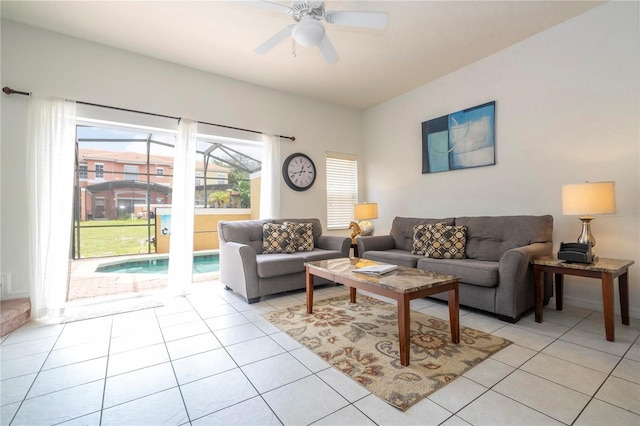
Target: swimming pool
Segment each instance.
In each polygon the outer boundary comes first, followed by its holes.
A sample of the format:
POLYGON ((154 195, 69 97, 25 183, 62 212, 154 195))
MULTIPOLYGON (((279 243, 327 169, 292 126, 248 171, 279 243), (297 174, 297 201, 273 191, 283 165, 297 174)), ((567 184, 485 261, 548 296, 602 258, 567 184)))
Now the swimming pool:
MULTIPOLYGON (((164 274, 168 273, 168 257, 154 257, 154 258, 122 260, 122 261, 99 265, 94 272, 113 273, 128 273, 151 274, 164 274)), ((193 268, 193 273, 204 273, 219 272, 219 253, 205 254, 194 255, 193 268)))

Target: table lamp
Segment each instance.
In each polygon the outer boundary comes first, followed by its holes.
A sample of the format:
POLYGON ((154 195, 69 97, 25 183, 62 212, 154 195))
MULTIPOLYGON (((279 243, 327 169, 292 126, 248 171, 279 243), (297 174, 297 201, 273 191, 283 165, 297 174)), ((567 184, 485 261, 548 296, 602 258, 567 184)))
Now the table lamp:
POLYGON ((571 184, 562 186, 562 207, 564 215, 576 215, 583 214, 579 218, 582 222, 582 231, 576 242, 595 246, 596 241, 592 234, 590 225, 593 218, 589 214, 599 214, 614 213, 616 209, 615 200, 615 182, 586 182, 581 184, 571 184))
POLYGON ((378 215, 378 208, 377 203, 368 203, 354 204, 354 218, 358 220, 358 224, 361 230, 360 236, 369 236, 373 235, 374 227, 370 220, 373 219, 377 219, 378 215))

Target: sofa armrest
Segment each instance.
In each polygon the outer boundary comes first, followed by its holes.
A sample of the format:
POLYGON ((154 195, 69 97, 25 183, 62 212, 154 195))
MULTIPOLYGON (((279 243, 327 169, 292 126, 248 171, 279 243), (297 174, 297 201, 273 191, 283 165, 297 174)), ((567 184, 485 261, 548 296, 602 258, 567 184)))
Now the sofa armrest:
POLYGON ((504 253, 499 262, 499 283, 496 296, 496 313, 502 315, 515 319, 523 312, 534 306, 534 295, 533 274, 530 262, 533 257, 550 255, 552 252, 552 242, 547 243, 535 243, 525 246, 512 249, 504 253))
POLYGON ((347 237, 326 235, 320 235, 317 240, 317 246, 322 249, 338 251, 342 252, 344 257, 349 257, 351 241, 351 239, 347 237))
POLYGON ((242 295, 248 300, 260 298, 259 278, 257 274, 257 254, 254 248, 248 245, 235 242, 228 242, 220 241, 220 279, 221 283, 242 295))
POLYGON ((358 251, 360 258, 367 251, 378 251, 395 249, 395 241, 391 235, 382 235, 378 236, 373 236, 357 237, 356 242, 357 240, 358 251))

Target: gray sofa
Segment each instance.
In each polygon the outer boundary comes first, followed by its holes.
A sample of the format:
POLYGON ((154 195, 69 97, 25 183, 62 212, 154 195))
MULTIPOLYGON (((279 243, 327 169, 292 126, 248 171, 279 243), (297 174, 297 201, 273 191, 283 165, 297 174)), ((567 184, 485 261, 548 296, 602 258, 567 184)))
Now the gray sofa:
MULTIPOLYGON (((331 259, 349 256, 351 241, 348 237, 322 235, 322 227, 319 219, 264 219, 266 220, 219 221, 218 228, 220 259, 220 280, 225 287, 243 296, 250 304, 260 301, 261 297, 266 295, 305 288, 305 262, 331 259), (313 230, 313 250, 290 253, 263 253, 263 224, 268 223, 282 224, 286 222, 301 223, 311 223, 313 230)), ((314 280, 314 285, 325 284, 329 282, 319 278, 314 280)))
MULTIPOLYGON (((358 251, 361 258, 460 276, 460 304, 496 314, 500 319, 512 322, 518 321, 522 314, 534 306, 534 289, 532 269, 530 261, 533 256, 552 255, 553 217, 549 215, 539 216, 517 216, 434 218, 417 218, 395 217, 389 235, 362 237, 357 238, 358 251), (438 259, 412 253, 415 226, 442 223, 454 226, 463 226, 467 227, 465 259, 438 259)), ((551 276, 545 276, 545 303, 547 303, 552 291, 551 276)), ((445 299, 446 295, 433 297, 445 299)))

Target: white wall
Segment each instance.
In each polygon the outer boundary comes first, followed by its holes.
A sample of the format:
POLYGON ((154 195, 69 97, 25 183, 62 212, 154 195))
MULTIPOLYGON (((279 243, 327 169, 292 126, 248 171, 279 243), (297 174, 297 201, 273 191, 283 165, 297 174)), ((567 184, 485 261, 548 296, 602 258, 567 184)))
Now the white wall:
MULTIPOLYGON (((367 201, 378 201, 380 217, 374 222, 378 233, 388 232, 394 216, 436 217, 468 215, 548 214, 554 215, 554 251, 561 241, 575 241, 580 231, 580 221, 575 217, 563 216, 561 210, 561 185, 569 183, 611 180, 616 181, 617 215, 598 217, 591 225, 597 241, 595 252, 602 257, 632 259, 636 264, 630 268, 630 291, 632 316, 640 319, 640 165, 639 2, 614 2, 606 4, 418 89, 366 111, 364 117, 364 128, 367 201), (421 122, 493 100, 496 100, 496 166, 421 175, 421 122)), ((566 277, 565 299, 568 303, 601 310, 601 287, 596 280, 566 277)))
MULTIPOLYGON (((296 137, 295 143, 282 141, 282 159, 294 151, 308 154, 316 164, 319 173, 314 187, 306 192, 296 192, 283 185, 281 195, 282 217, 318 217, 326 225, 324 158, 326 150, 360 154, 362 139, 362 112, 295 96, 100 45, 7 21, 2 21, 2 64, 1 85, 24 91, 65 97, 78 100, 195 119, 296 137)), ((1 170, 1 252, 0 271, 11 274, 12 286, 2 297, 11 298, 28 295, 26 234, 25 135, 28 97, 0 95, 2 113, 1 170)))

